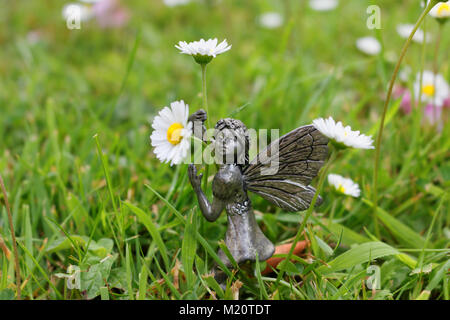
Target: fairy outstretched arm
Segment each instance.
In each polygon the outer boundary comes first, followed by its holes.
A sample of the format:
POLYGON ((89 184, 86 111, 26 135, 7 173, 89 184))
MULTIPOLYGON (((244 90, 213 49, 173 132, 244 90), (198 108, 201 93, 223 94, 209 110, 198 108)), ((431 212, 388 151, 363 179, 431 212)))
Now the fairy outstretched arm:
POLYGON ((214 196, 211 204, 201 188, 202 174, 197 175, 197 170, 194 164, 190 164, 188 168, 188 173, 191 184, 197 196, 199 206, 204 216, 208 221, 212 222, 216 220, 219 216, 225 207, 225 202, 221 200, 214 196))

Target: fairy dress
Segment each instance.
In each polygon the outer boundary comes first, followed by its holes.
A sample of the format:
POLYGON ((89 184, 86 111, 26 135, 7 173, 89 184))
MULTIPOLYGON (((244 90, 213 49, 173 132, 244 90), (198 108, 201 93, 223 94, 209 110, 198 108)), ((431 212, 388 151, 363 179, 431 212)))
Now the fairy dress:
MULTIPOLYGON (((250 200, 244 188, 242 171, 240 166, 235 164, 222 166, 214 177, 213 184, 213 195, 225 203, 225 208, 228 218, 228 226, 225 238, 225 244, 236 262, 239 264, 246 261, 256 261, 256 253, 259 261, 265 261, 273 255, 275 249, 272 243, 262 232, 257 224, 250 200)), ((219 250, 219 257, 227 266, 231 266, 231 263, 223 251, 219 250)))

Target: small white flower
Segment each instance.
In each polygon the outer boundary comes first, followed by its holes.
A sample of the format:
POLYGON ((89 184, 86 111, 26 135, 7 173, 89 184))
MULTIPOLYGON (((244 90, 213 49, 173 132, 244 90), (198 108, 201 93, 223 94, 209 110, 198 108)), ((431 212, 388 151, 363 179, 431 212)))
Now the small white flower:
POLYGON ((327 119, 320 118, 313 120, 314 127, 327 137, 332 140, 336 146, 340 148, 347 147, 351 147, 361 149, 374 149, 372 137, 362 134, 358 131, 352 131, 350 126, 344 127, 341 121, 337 122, 331 117, 327 119))
POLYGON ((316 11, 329 11, 335 9, 338 5, 339 4, 338 0, 310 0, 309 3, 310 8, 316 11))
POLYGON ((280 27, 283 23, 283 19, 282 15, 276 12, 266 12, 259 17, 259 23, 264 27, 270 29, 274 29, 280 27))
POLYGON ((445 101, 450 95, 450 89, 448 84, 442 75, 440 74, 435 75, 432 71, 428 70, 423 70, 422 85, 420 82, 420 72, 416 75, 416 79, 414 85, 414 93, 416 98, 418 98, 421 92, 422 101, 434 104, 438 107, 442 107, 445 101))
POLYGON ((69 3, 64 6, 62 10, 62 15, 64 20, 72 19, 76 18, 80 21, 82 22, 90 20, 93 16, 93 13, 92 6, 87 4, 73 3, 69 3))
POLYGON ((440 19, 446 19, 450 18, 450 1, 446 1, 448 2, 440 2, 433 7, 429 13, 429 15, 435 18, 440 19))
POLYGON ((381 44, 376 38, 368 36, 370 37, 364 37, 357 39, 356 44, 357 48, 362 52, 369 55, 376 55, 380 53, 381 51, 381 44))
POLYGON ((175 47, 181 51, 181 53, 190 55, 194 57, 195 61, 201 64, 205 64, 210 62, 214 58, 218 55, 227 51, 231 49, 231 45, 228 45, 227 41, 225 40, 218 44, 217 38, 206 40, 200 38, 200 41, 196 41, 188 43, 184 41, 180 41, 175 47))
POLYGON ((152 147, 155 147, 154 152, 159 160, 164 163, 171 161, 170 165, 179 164, 185 159, 190 148, 190 138, 192 134, 192 122, 188 122, 189 112, 189 106, 182 101, 171 102, 170 107, 164 107, 154 119, 152 125, 154 130, 150 138, 152 147))
POLYGON ((184 5, 188 4, 191 0, 163 0, 163 2, 166 6, 170 7, 174 7, 180 5, 184 5))
POLYGON ((351 179, 343 177, 337 174, 329 174, 328 176, 328 180, 329 184, 333 186, 336 191, 345 195, 351 196, 354 197, 359 197, 361 192, 358 184, 352 181, 351 179))
MULTIPOLYGON (((410 35, 414 28, 414 25, 410 24, 399 24, 396 29, 398 34, 403 38, 407 39, 410 35)), ((425 40, 428 44, 431 40, 431 35, 428 33, 425 34, 423 30, 419 28, 414 35, 412 40, 418 43, 423 43, 425 40)))

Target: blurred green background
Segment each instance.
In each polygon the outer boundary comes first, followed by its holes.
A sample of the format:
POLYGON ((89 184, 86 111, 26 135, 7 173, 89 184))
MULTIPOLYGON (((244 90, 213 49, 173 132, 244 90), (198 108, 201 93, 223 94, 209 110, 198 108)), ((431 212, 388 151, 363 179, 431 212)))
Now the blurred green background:
MULTIPOLYGON (((177 42, 211 38, 226 39, 233 48, 208 64, 208 98, 211 123, 230 115, 241 120, 250 128, 279 128, 283 134, 316 118, 330 116, 364 133, 376 134, 389 79, 404 41, 394 30, 399 23, 414 23, 422 11, 418 1, 341 1, 335 10, 324 12, 313 11, 306 1, 194 1, 185 5, 169 7, 159 0, 137 0, 120 2, 130 18, 122 27, 102 28, 95 18, 81 22, 81 29, 69 30, 61 14, 66 1, 0 1, 0 169, 12 204, 17 236, 30 255, 20 245, 23 295, 29 299, 102 297, 133 298, 142 289, 148 298, 211 298, 199 276, 209 271, 213 258, 198 244, 194 290, 181 283, 178 296, 167 283, 174 280, 171 271, 179 254, 186 231, 165 202, 144 185, 148 184, 185 216, 196 204, 187 180, 185 165, 176 168, 156 161, 150 144, 151 122, 158 111, 174 100, 184 100, 193 112, 201 107, 201 71, 190 56, 180 54, 174 46, 177 42), (115 242, 113 246, 105 245, 101 258, 107 253, 120 255, 113 266, 117 290, 104 291, 101 281, 89 296, 84 292, 68 292, 63 281, 53 275, 64 271, 71 263, 88 269, 95 261, 86 265, 74 258, 76 250, 69 245, 54 249, 68 235, 86 236, 95 241, 105 238, 115 242), (161 262, 160 250, 142 223, 123 201, 131 202, 149 215, 165 243, 170 265, 161 270, 153 261, 161 262), (357 51, 355 40, 364 36, 376 36, 383 45, 382 54, 369 56, 357 51), (368 30, 366 8, 372 4, 380 5, 382 30, 368 30), (284 20, 280 28, 265 29, 259 22, 260 14, 272 11, 280 13, 284 20), (96 134, 106 160, 111 190, 97 151, 96 134), (148 283, 138 277, 147 267, 148 283), (112 207, 111 192, 119 209, 112 207), (48 278, 37 267, 43 267, 48 278)), ((398 101, 393 101, 382 143, 379 191, 379 204, 386 214, 381 222, 382 238, 376 240, 405 251, 413 261, 406 265, 393 257, 378 262, 387 269, 376 298, 413 299, 430 290, 429 298, 448 298, 448 276, 449 221, 448 198, 450 171, 450 132, 446 124, 440 132, 433 126, 417 124, 417 115, 405 115, 398 108, 398 101), (423 265, 432 264, 432 272, 410 274, 418 260, 423 265), (437 273, 436 285, 426 287, 437 273)), ((321 241, 309 253, 317 267, 359 243, 374 240, 372 210, 370 206, 374 151, 349 151, 334 163, 332 172, 350 177, 361 185, 362 198, 352 199, 335 196, 327 184, 323 191, 325 202, 315 214, 308 231, 310 237, 318 237, 321 241), (340 225, 349 230, 337 251, 330 255, 326 248, 339 242, 340 225), (333 214, 337 228, 326 228, 321 219, 333 214)), ((327 285, 305 264, 299 263, 307 271, 288 275, 288 279, 300 293, 288 287, 277 288, 267 278, 261 283, 249 280, 241 290, 242 297, 295 299, 366 298, 373 293, 362 294, 361 280, 348 283, 349 291, 342 289, 347 278, 364 279, 360 263, 346 270, 343 278, 332 276, 327 285), (318 283, 318 290, 309 281, 318 283)), ((285 213, 254 196, 255 211, 272 214, 257 215, 262 229, 275 244, 294 236, 301 216, 285 213)), ((404 62, 412 71, 410 87, 423 61, 425 69, 433 68, 434 42, 423 46, 413 42, 404 62)), ((225 214, 214 224, 207 223, 197 212, 198 230, 216 251, 225 231, 225 214)), ((439 72, 449 79, 449 28, 446 24, 439 54, 439 72)), ((3 276, 0 290, 14 289, 13 259, 0 258, 3 276)), ((5 211, 0 216, 0 233, 10 250, 11 244, 5 211)), ((436 36, 438 24, 428 17, 422 28, 436 36)))

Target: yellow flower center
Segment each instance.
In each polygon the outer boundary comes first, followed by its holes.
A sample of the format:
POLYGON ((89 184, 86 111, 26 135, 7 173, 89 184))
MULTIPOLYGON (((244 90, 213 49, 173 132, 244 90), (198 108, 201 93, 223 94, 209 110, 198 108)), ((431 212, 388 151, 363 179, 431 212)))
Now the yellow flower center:
POLYGON ((435 90, 435 89, 434 85, 428 84, 429 85, 425 85, 422 87, 422 91, 425 95, 430 96, 434 96, 435 90))
POLYGON ((174 123, 168 128, 167 133, 167 139, 171 144, 176 145, 182 140, 182 136, 181 133, 183 128, 182 124, 178 123, 174 123))
POLYGON ((338 189, 337 187, 338 192, 345 194, 345 190, 346 191, 342 184, 339 184, 338 189))
POLYGON ((442 3, 439 7, 437 11, 438 16, 439 15, 444 15, 442 14, 446 13, 450 12, 450 5, 446 3, 442 3))

